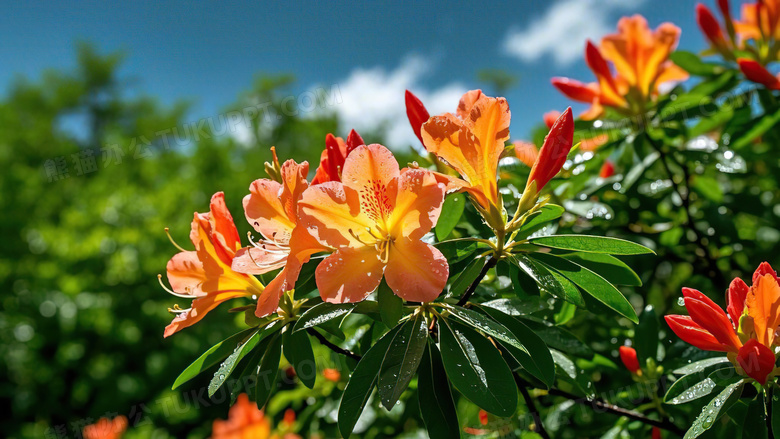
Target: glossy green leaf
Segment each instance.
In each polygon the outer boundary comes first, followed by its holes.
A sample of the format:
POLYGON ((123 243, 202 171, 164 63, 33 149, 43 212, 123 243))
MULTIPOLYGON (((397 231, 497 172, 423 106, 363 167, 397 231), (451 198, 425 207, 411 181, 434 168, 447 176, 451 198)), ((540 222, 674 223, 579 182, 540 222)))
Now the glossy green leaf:
POLYGON ((590 270, 597 273, 614 285, 637 286, 641 286, 642 282, 638 275, 627 265, 623 262, 615 257, 607 254, 577 252, 579 253, 554 253, 557 255, 569 260, 590 270))
POLYGON ((546 300, 542 298, 533 296, 524 299, 514 298, 507 298, 497 299, 482 303, 481 306, 493 308, 512 316, 518 316, 527 315, 544 310, 546 310, 550 308, 546 300))
POLYGON ((659 325, 657 316, 652 305, 647 305, 639 317, 639 322, 635 330, 634 346, 641 366, 645 367, 648 358, 655 360, 658 351, 659 335, 659 325))
POLYGON ((621 315, 636 323, 639 322, 636 313, 631 304, 616 287, 597 274, 583 267, 565 259, 550 254, 536 253, 532 256, 543 262, 574 283, 589 294, 601 302, 621 315))
POLYGON ((719 364, 723 366, 730 363, 726 356, 720 356, 718 357, 709 358, 691 363, 674 370, 673 369, 673 373, 677 375, 686 375, 694 373, 699 372, 712 365, 719 364))
POLYGON ((395 327, 403 315, 403 299, 396 295, 388 285, 383 280, 378 288, 377 298, 379 306, 379 311, 382 322, 389 328, 395 327))
POLYGON ((545 265, 524 255, 516 255, 512 257, 512 261, 516 263, 520 269, 535 281, 540 288, 552 296, 574 304, 579 307, 584 307, 585 303, 578 288, 567 279, 545 265))
POLYGON ((176 379, 171 389, 175 389, 187 382, 205 370, 224 360, 235 350, 236 346, 245 341, 252 334, 257 332, 257 328, 251 328, 235 334, 216 344, 210 348, 184 370, 176 379))
POLYGON ((716 421, 738 400, 741 394, 744 384, 741 380, 732 384, 727 387, 704 407, 699 415, 685 434, 684 439, 693 439, 698 437, 713 426, 716 421))
POLYGON ((428 328, 423 313, 417 313, 414 317, 402 324, 400 329, 393 337, 380 369, 377 387, 380 400, 383 406, 388 410, 392 409, 411 380, 416 372, 424 353, 428 337, 428 328))
POLYGON ((345 439, 349 437, 368 400, 373 389, 378 380, 379 371, 394 335, 401 329, 400 324, 387 333, 372 346, 360 360, 352 373, 343 393, 338 412, 338 430, 345 439))
POLYGON ((261 409, 265 406, 272 394, 277 382, 279 374, 279 368, 282 352, 282 344, 283 338, 282 334, 275 334, 269 344, 260 362, 258 370, 255 394, 257 406, 261 409))
POLYGON ((539 212, 528 218, 522 225, 519 230, 519 237, 528 236, 548 224, 548 223, 561 217, 565 210, 563 207, 553 204, 547 204, 542 207, 539 212))
POLYGON ((457 412, 447 377, 439 350, 433 342, 429 340, 426 347, 418 372, 417 392, 420 410, 428 434, 431 439, 447 439, 460 437, 460 425, 458 421, 457 412))
POLYGON ((457 263, 473 255, 481 247, 479 242, 471 240, 452 240, 435 244, 436 248, 442 252, 450 265, 457 263))
POLYGON ((775 126, 780 122, 780 107, 775 112, 762 115, 757 117, 750 123, 750 127, 746 130, 734 136, 731 140, 730 146, 735 150, 739 150, 749 145, 757 138, 764 134, 775 126))
POLYGON ((285 358, 290 362, 294 369, 299 380, 308 388, 313 388, 317 374, 317 367, 309 335, 303 331, 297 332, 290 332, 283 344, 283 350, 285 358))
POLYGON ((546 345, 564 352, 568 354, 583 358, 591 358, 593 355, 591 348, 581 341, 571 332, 561 327, 553 325, 543 320, 528 316, 519 316, 523 323, 527 326, 544 341, 546 345))
POLYGON ((517 389, 511 371, 499 352, 488 339, 467 326, 448 319, 442 319, 439 326, 442 358, 447 375, 458 391, 482 409, 501 417, 511 416, 517 408, 517 389))
POLYGON ((669 57, 675 64, 685 70, 692 75, 699 76, 712 76, 723 71, 723 67, 716 64, 703 62, 700 57, 694 53, 678 50, 671 53, 669 57))
POLYGON ((346 316, 357 306, 353 303, 338 304, 323 302, 314 306, 301 315, 294 327, 293 332, 318 326, 336 319, 340 319, 346 316))
POLYGON ((435 228, 435 233, 438 240, 441 241, 447 238, 454 229, 460 220, 465 207, 466 195, 463 193, 457 193, 447 196, 442 206, 441 213, 435 228))
POLYGON ((636 243, 616 238, 586 235, 554 235, 535 238, 530 240, 531 244, 552 248, 593 253, 600 253, 614 255, 624 255, 655 254, 652 250, 646 247, 636 243))
POLYGON ((468 264, 453 282, 450 288, 449 296, 458 298, 463 295, 469 287, 478 277, 485 263, 485 258, 476 258, 468 264))
POLYGON ((519 320, 493 308, 481 307, 487 314, 511 332, 518 342, 522 344, 523 349, 517 349, 514 345, 496 337, 524 369, 550 387, 554 384, 555 376, 555 366, 549 349, 543 340, 532 330, 519 320))

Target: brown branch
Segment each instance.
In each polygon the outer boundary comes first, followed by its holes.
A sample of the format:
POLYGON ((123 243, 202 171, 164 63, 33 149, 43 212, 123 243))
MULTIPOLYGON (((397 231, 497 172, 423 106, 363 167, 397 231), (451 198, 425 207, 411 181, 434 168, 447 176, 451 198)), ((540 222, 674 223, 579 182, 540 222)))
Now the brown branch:
POLYGON ((550 439, 549 435, 546 431, 542 422, 541 416, 532 397, 530 395, 525 384, 523 384, 517 374, 513 374, 516 382, 527 407, 534 420, 534 426, 533 430, 544 439, 550 439))
POLYGON ((458 306, 462 306, 467 303, 470 298, 473 294, 478 286, 491 268, 495 267, 499 260, 494 256, 490 255, 487 259, 480 272, 476 278, 456 304, 458 306))
POLYGON ((308 328, 307 332, 312 335, 319 340, 319 342, 333 351, 339 354, 341 354, 358 361, 362 358, 362 356, 340 347, 332 343, 324 336, 317 331, 313 328, 308 328))

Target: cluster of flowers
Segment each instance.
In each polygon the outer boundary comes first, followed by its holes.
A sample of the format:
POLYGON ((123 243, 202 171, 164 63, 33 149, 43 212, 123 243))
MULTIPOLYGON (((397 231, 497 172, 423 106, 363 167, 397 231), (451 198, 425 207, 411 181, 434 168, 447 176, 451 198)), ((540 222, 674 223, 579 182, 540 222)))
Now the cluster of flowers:
MULTIPOLYGON (((446 193, 467 192, 478 210, 493 230, 507 230, 507 218, 498 189, 498 165, 509 136, 510 111, 506 99, 490 97, 475 89, 464 94, 455 112, 431 117, 418 98, 407 91, 407 112, 413 129, 428 151, 455 172, 434 172, 413 164, 402 169, 390 150, 380 144, 366 144, 354 129, 345 140, 329 134, 313 179, 308 182, 309 164, 288 160, 281 165, 273 148, 273 163, 266 163, 267 178, 254 181, 243 201, 244 213, 250 225, 263 237, 244 247, 221 191, 212 196, 209 213, 194 213, 190 238, 196 250, 179 252, 166 264, 171 295, 193 300, 191 308, 170 310, 177 315, 164 332, 166 337, 197 322, 222 302, 242 296, 257 299, 256 316, 263 317, 275 313, 285 292, 293 290, 302 268, 316 253, 328 254, 316 267, 315 279, 322 300, 334 303, 361 302, 378 287, 383 278, 396 295, 410 302, 431 302, 444 290, 450 270, 446 259, 437 248, 421 240, 437 223, 446 193), (264 286, 255 276, 280 269, 274 279, 264 286)), ((536 155, 518 211, 533 208, 543 187, 560 171, 572 146, 574 126, 570 108, 553 122, 544 144, 536 155)))

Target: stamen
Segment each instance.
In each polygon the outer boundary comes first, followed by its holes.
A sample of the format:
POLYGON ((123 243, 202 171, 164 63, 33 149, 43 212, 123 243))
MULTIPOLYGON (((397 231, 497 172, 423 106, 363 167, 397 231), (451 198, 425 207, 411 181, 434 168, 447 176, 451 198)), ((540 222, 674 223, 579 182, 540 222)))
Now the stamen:
POLYGON ((365 245, 373 245, 370 243, 368 243, 364 241, 350 228, 348 231, 352 237, 362 244, 365 245))
POLYGON ((164 230, 171 243, 178 249, 183 252, 188 250, 186 250, 176 243, 169 232, 169 228, 166 227, 164 230))
POLYGON ((192 297, 193 296, 184 294, 178 293, 167 287, 162 281, 162 275, 158 273, 158 281, 160 285, 161 285, 163 289, 172 295, 185 299, 192 299, 192 297))
POLYGON ((168 308, 168 312, 173 315, 178 316, 187 312, 191 310, 191 308, 185 309, 181 309, 178 304, 174 304, 173 308, 168 308))

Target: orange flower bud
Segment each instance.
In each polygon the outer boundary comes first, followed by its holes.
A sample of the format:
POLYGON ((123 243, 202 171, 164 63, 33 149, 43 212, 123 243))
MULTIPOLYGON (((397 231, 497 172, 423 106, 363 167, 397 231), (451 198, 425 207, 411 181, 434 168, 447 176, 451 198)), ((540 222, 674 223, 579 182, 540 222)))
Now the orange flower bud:
POLYGON ((324 378, 327 380, 334 382, 338 382, 340 380, 341 376, 340 372, 336 369, 330 368, 325 368, 322 373, 324 378))
POLYGON ((636 351, 634 348, 627 346, 622 346, 619 348, 619 352, 621 360, 625 366, 631 373, 636 374, 640 373, 641 369, 637 355, 636 351))

